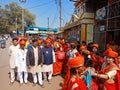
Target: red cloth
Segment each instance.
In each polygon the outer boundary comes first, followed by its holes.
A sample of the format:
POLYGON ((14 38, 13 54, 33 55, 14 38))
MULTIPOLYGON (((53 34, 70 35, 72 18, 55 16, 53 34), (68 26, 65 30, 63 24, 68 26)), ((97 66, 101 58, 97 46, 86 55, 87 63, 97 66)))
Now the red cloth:
POLYGON ((57 52, 57 59, 62 60, 62 62, 65 58, 65 52, 64 51, 61 51, 57 52))
MULTIPOLYGON (((73 68, 81 66, 83 66, 84 62, 84 57, 80 55, 76 57, 71 59, 71 60, 68 61, 68 64, 69 68, 73 68)), ((68 70, 66 75, 64 79, 64 84, 63 82, 62 90, 67 90, 68 85, 70 78, 70 70, 68 70)))
POLYGON ((104 85, 106 89, 107 90, 120 90, 120 70, 117 66, 116 64, 111 64, 113 65, 110 65, 103 69, 101 72, 105 74, 106 73, 111 70, 117 70, 116 81, 115 83, 111 83, 105 82, 104 85))
POLYGON ((47 39, 43 42, 46 44, 50 44, 50 39, 47 39))
POLYGON ((100 46, 97 44, 92 44, 92 47, 94 47, 98 48, 100 46))
POLYGON ((63 82, 62 90, 67 90, 69 79, 70 81, 70 70, 68 70, 64 79, 64 84, 63 82))
POLYGON ((68 89, 66 90, 88 90, 87 87, 84 82, 81 78, 75 78, 75 80, 73 81, 71 80, 68 86, 68 89), (75 84, 79 85, 75 88, 73 89, 72 89, 75 84))
POLYGON ((91 85, 91 90, 98 90, 98 86, 94 80, 92 80, 91 85))
POLYGON ((26 43, 23 39, 21 42, 20 40, 20 45, 25 45, 26 43))
POLYGON ((61 74, 62 70, 63 62, 58 61, 54 63, 53 64, 53 75, 61 74))
POLYGON ((113 52, 111 48, 108 48, 104 53, 105 55, 109 57, 114 58, 116 66, 117 64, 118 66, 118 53, 114 51, 113 52))
POLYGON ((84 57, 81 55, 80 55, 76 57, 71 59, 71 60, 68 61, 68 66, 71 68, 80 67, 78 66, 83 66, 84 64, 84 57))
MULTIPOLYGON (((65 55, 63 58, 62 56, 59 58, 60 55, 59 56, 60 51, 57 51, 56 54, 56 61, 57 62, 53 63, 53 75, 61 74, 62 73, 63 63, 65 59, 65 55)), ((65 54, 64 52, 60 54, 65 54)))

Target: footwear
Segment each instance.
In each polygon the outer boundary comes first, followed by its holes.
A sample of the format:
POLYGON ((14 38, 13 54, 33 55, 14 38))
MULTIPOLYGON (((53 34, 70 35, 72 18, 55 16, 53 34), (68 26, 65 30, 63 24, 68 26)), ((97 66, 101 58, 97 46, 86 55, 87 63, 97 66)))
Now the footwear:
POLYGON ((28 84, 28 81, 26 80, 23 82, 26 84, 28 84))
POLYGON ((48 83, 51 84, 52 82, 52 80, 50 79, 48 79, 48 83))
POLYGON ((39 85, 43 88, 44 88, 44 85, 42 84, 39 85))
POLYGON ((28 85, 28 82, 25 82, 26 85, 28 85))

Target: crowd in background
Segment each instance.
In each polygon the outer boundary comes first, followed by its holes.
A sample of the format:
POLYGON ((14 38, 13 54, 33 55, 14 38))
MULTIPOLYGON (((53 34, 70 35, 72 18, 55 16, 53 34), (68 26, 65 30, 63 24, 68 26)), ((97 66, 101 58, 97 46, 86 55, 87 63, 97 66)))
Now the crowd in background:
POLYGON ((23 85, 23 81, 26 85, 28 82, 28 72, 32 74, 33 82, 33 86, 35 86, 38 82, 41 87, 44 87, 44 81, 46 81, 47 80, 50 84, 52 81, 52 76, 55 75, 60 75, 62 74, 66 76, 64 76, 64 80, 62 84, 62 90, 120 90, 120 68, 119 70, 120 64, 120 51, 119 46, 114 43, 113 41, 106 45, 106 49, 103 54, 99 52, 99 46, 98 44, 93 42, 88 44, 84 41, 82 41, 81 45, 80 43, 78 44, 74 42, 67 42, 62 38, 57 38, 54 36, 50 36, 45 39, 41 39, 37 37, 18 37, 12 38, 12 42, 13 44, 9 47, 10 65, 10 85, 14 84, 15 78, 15 71, 17 71, 17 74, 20 85, 23 85), (24 73, 24 77, 23 79, 23 75, 24 73))

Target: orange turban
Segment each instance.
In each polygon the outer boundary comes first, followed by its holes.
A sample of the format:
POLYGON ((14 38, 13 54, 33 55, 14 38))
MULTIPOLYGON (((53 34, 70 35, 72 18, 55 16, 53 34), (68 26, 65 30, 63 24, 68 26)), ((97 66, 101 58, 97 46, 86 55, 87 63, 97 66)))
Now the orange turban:
POLYGON ((98 48, 100 46, 97 44, 92 44, 92 47, 94 47, 98 48))
POLYGON ((43 42, 46 44, 50 44, 50 40, 48 39, 47 39, 43 42))
POLYGON ((71 60, 68 61, 68 64, 70 68, 75 68, 81 66, 85 65, 84 64, 84 57, 80 55, 76 57, 71 59, 71 60))
POLYGON ((109 47, 105 50, 104 55, 107 55, 108 52, 113 50, 109 47))
POLYGON ((113 52, 111 48, 108 48, 105 52, 104 54, 109 57, 114 58, 114 61, 117 66, 118 64, 118 53, 114 51, 113 52))
POLYGON ((21 42, 20 40, 20 45, 25 45, 26 43, 23 39, 21 42))
POLYGON ((106 52, 105 55, 112 58, 117 58, 118 57, 118 53, 114 51, 111 51, 113 50, 109 48, 106 52))
POLYGON ((41 44, 42 42, 42 40, 38 40, 38 44, 41 44))
POLYGON ((25 37, 20 40, 22 40, 27 41, 27 37, 25 37))
POLYGON ((82 46, 81 45, 80 50, 87 50, 87 47, 86 46, 82 46))

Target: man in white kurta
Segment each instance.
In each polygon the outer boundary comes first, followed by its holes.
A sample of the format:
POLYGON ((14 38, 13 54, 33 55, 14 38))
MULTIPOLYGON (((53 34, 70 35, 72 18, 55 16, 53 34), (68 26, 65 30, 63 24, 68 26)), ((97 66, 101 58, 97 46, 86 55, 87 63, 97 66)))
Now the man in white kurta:
POLYGON ((32 74, 33 78, 33 82, 34 84, 32 85, 36 85, 37 84, 37 80, 38 81, 40 86, 43 87, 42 74, 41 67, 42 69, 43 58, 42 51, 40 47, 38 47, 38 44, 36 39, 32 41, 33 43, 32 47, 28 49, 27 55, 26 59, 27 57, 27 65, 29 69, 32 74), (38 75, 38 79, 37 78, 38 75))
POLYGON ((36 72, 38 75, 38 80, 40 85, 42 85, 43 84, 42 79, 41 66, 42 65, 38 65, 38 47, 33 47, 34 54, 35 60, 35 65, 31 67, 31 71, 33 76, 34 81, 33 79, 34 84, 35 83, 37 83, 37 77, 36 72))
POLYGON ((26 84, 27 82, 28 74, 27 70, 26 57, 27 53, 27 49, 25 49, 25 41, 21 41, 20 43, 20 47, 16 54, 16 66, 18 74, 20 80, 20 84, 23 84, 23 80, 26 84), (24 81, 23 78, 23 73, 24 75, 24 81))
POLYGON ((17 38, 13 38, 12 41, 13 45, 10 46, 8 52, 8 53, 10 57, 9 56, 10 60, 9 58, 10 71, 10 83, 13 84, 15 80, 15 67, 16 57, 16 53, 18 50, 19 49, 18 40, 17 38))

